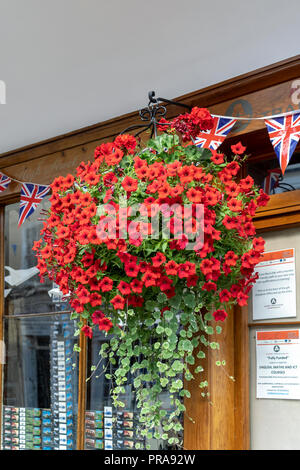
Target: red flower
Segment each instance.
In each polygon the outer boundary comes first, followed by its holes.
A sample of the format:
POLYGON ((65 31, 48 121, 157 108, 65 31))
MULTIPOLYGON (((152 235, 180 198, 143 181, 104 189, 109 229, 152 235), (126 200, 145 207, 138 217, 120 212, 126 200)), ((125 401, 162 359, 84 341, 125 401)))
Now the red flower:
POLYGON ((211 158, 212 162, 216 164, 216 165, 220 165, 220 164, 224 163, 224 154, 218 153, 214 150, 212 150, 212 154, 211 158))
POLYGON ((252 177, 248 175, 246 178, 240 180, 240 183, 239 183, 241 190, 242 191, 246 193, 252 189, 254 184, 254 181, 252 177))
POLYGON ((238 200, 234 198, 231 198, 227 203, 228 208, 232 211, 235 212, 239 212, 241 211, 243 207, 242 202, 241 200, 238 200))
POLYGON ((228 251, 225 255, 225 264, 227 264, 229 266, 235 266, 237 261, 238 257, 233 251, 228 251))
POLYGON ((236 176, 238 173, 240 169, 240 168, 239 164, 235 161, 233 161, 226 165, 226 166, 225 170, 231 174, 232 175, 236 176))
POLYGON ((195 188, 190 188, 186 193, 187 198, 192 202, 195 203, 201 203, 202 199, 202 192, 198 190, 195 188))
POLYGON ((177 273, 178 268, 178 264, 174 261, 172 260, 165 264, 165 270, 167 275, 176 275, 177 273))
POLYGON ((142 278, 143 284, 144 282, 145 287, 155 286, 156 284, 156 276, 152 273, 153 272, 147 271, 142 278))
POLYGON ((96 293, 92 293, 90 296, 90 303, 92 307, 95 307, 102 304, 102 300, 101 295, 100 295, 96 293))
POLYGON ((97 310, 93 312, 92 316, 92 320, 94 324, 99 324, 99 321, 105 317, 104 313, 100 310, 97 310))
POLYGON ((203 131, 212 129, 214 121, 213 118, 210 113, 206 108, 202 108, 194 107, 190 113, 191 119, 194 125, 196 125, 199 129, 203 131))
POLYGON ((262 189, 260 189, 259 194, 260 194, 258 198, 257 199, 257 205, 261 207, 264 206, 266 206, 270 199, 270 195, 269 197, 262 189))
POLYGON ((108 292, 112 290, 113 286, 113 280, 106 276, 105 276, 99 283, 101 291, 106 292, 108 292))
POLYGON ((217 285, 213 282, 210 281, 203 284, 205 285, 202 286, 202 290, 211 291, 216 291, 217 289, 217 285))
POLYGON ((229 301, 231 297, 231 293, 228 290, 224 289, 219 293, 219 298, 221 303, 226 302, 228 302, 229 301))
POLYGON ((227 315, 226 311, 222 309, 220 309, 213 312, 213 316, 216 322, 217 321, 224 321, 226 319, 227 315))
POLYGON ((172 122, 167 121, 165 118, 161 118, 158 123, 158 130, 161 132, 166 132, 171 123, 172 122))
POLYGON ((84 334, 85 336, 90 338, 91 339, 93 335, 93 333, 92 328, 86 325, 82 327, 81 330, 84 334))
POLYGON ((140 280, 136 279, 133 279, 130 284, 130 288, 131 288, 133 292, 138 293, 142 293, 143 285, 143 284, 140 280))
POLYGON ((121 296, 119 295, 117 295, 109 302, 113 305, 114 309, 118 310, 123 310, 124 308, 125 303, 125 299, 121 296))
POLYGON ((246 147, 244 147, 241 143, 240 141, 238 144, 234 145, 231 146, 231 149, 234 154, 240 155, 244 153, 246 149, 246 147))
POLYGON ((237 301, 239 306, 246 306, 247 304, 248 299, 248 295, 244 294, 246 293, 240 292, 237 295, 237 301))
POLYGON ((129 284, 123 281, 120 281, 117 288, 122 294, 123 295, 129 295, 131 293, 131 289, 129 284))
POLYGON ((98 324, 99 326, 99 330, 108 332, 113 326, 111 320, 105 317, 101 319, 100 319, 98 324))
POLYGON ((136 191, 136 190, 138 187, 138 182, 137 180, 132 178, 128 176, 127 176, 123 179, 122 184, 122 186, 125 190, 127 192, 131 192, 136 191))
POLYGON ((193 287, 197 285, 197 282, 199 278, 197 275, 193 275, 189 277, 188 276, 186 283, 187 283, 187 287, 193 287))
POLYGON ((110 173, 106 173, 103 177, 103 182, 106 187, 109 187, 118 182, 118 179, 114 173, 115 172, 108 172, 110 173))
POLYGON ((163 253, 159 252, 157 252, 157 253, 154 257, 150 258, 152 259, 152 263, 154 267, 158 267, 165 263, 166 259, 165 255, 163 253))
POLYGON ((122 134, 118 136, 117 137, 114 142, 115 146, 119 148, 123 151, 127 151, 130 154, 134 154, 135 149, 137 144, 137 142, 134 136, 127 134, 122 134))
POLYGON ((195 264, 187 261, 187 262, 184 263, 179 265, 178 273, 178 277, 181 278, 187 278, 195 274, 195 264))
POLYGON ((135 277, 138 275, 139 271, 139 266, 134 262, 128 262, 124 267, 126 275, 130 277, 135 277))
POLYGON ((253 249, 257 251, 262 252, 264 251, 265 241, 262 237, 258 237, 253 239, 253 249))

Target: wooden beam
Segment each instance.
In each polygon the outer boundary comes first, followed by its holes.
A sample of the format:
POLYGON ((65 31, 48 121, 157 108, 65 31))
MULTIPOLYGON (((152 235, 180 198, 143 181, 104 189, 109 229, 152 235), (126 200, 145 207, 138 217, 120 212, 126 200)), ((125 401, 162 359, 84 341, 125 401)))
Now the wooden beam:
MULTIPOLYGON (((64 157, 67 150, 72 150, 76 153, 86 152, 86 157, 90 158, 88 152, 87 145, 91 143, 94 148, 96 144, 113 137, 129 126, 140 123, 140 119, 137 111, 130 113, 102 122, 67 133, 30 145, 11 151, 0 154, 0 170, 14 165, 36 159, 42 157, 47 157, 53 154, 64 157)), ((221 82, 216 84, 175 98, 173 99, 192 106, 211 107, 219 103, 222 103, 244 95, 268 88, 294 79, 299 78, 300 59, 300 55, 291 58, 253 71, 221 82)), ((172 105, 166 105, 168 111, 167 116, 172 117, 182 112, 182 108, 172 105)))
POLYGON ((220 350, 202 349, 206 354, 206 359, 196 359, 196 362, 191 371, 200 365, 204 368, 204 372, 199 374, 195 374, 195 379, 185 383, 185 387, 191 392, 191 398, 185 400, 186 411, 184 419, 184 449, 191 450, 234 450, 236 445, 235 426, 235 382, 229 377, 234 376, 234 320, 233 315, 229 315, 226 320, 222 325, 223 330, 221 335, 211 335, 208 339, 219 343, 220 350), (202 397, 200 392, 204 389, 199 388, 199 383, 206 380, 207 380, 210 397, 202 397), (221 367, 215 364, 218 361, 226 360, 226 365, 221 367), (193 419, 194 423, 189 419, 193 419))

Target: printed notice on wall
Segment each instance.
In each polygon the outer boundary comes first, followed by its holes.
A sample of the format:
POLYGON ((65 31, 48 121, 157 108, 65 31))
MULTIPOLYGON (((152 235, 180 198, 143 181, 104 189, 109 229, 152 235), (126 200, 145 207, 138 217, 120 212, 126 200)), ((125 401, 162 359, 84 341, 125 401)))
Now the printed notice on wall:
POLYGON ((269 331, 256 331, 256 361, 257 367, 256 394, 256 398, 282 399, 300 399, 300 329, 293 330, 269 331))
POLYGON ((296 288, 295 265, 295 248, 278 251, 266 252, 262 255, 262 261, 256 266, 255 271, 259 274, 259 278, 254 285, 252 290, 253 308, 253 320, 271 319, 275 318, 296 317, 296 288))

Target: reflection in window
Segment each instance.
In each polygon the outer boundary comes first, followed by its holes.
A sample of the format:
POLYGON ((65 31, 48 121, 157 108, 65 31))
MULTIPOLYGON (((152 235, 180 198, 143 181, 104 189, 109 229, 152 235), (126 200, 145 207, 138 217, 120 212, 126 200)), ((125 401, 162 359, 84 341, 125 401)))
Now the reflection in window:
POLYGON ((284 176, 282 176, 278 160, 276 156, 274 158, 254 161, 250 159, 248 163, 248 174, 255 179, 254 180, 257 185, 265 190, 269 195, 300 189, 300 153, 295 152, 292 157, 286 169, 284 176))
MULTIPOLYGON (((90 450, 95 449, 114 449, 123 450, 133 448, 138 444, 138 447, 142 449, 149 445, 151 449, 167 449, 171 448, 166 441, 159 441, 154 439, 146 440, 138 434, 138 410, 136 404, 132 381, 129 376, 128 383, 125 387, 125 395, 119 397, 125 404, 124 410, 116 410, 112 407, 112 403, 110 395, 112 384, 111 380, 106 378, 104 374, 112 374, 117 366, 112 366, 110 362, 102 360, 99 366, 99 351, 103 342, 107 342, 109 338, 99 331, 95 331, 92 339, 90 343, 88 358, 88 369, 87 404, 85 434, 85 448, 90 450), (98 364, 98 368, 91 371, 91 367, 98 364)), ((161 393, 160 398, 163 403, 163 407, 166 411, 171 413, 173 409, 169 401, 169 393, 161 393)), ((183 436, 177 436, 181 441, 183 436)))
POLYGON ((57 449, 64 450, 76 448, 76 423, 78 394, 77 389, 78 385, 77 368, 73 368, 72 364, 78 360, 78 355, 73 352, 74 340, 74 322, 69 320, 69 315, 33 316, 31 317, 5 318, 6 363, 4 370, 3 425, 3 449, 43 449, 52 450, 57 449))
POLYGON ((34 213, 18 229, 19 203, 8 205, 5 209, 5 315, 11 315, 33 313, 44 313, 68 309, 67 302, 53 302, 52 290, 56 287, 53 283, 46 278, 44 283, 40 282, 35 254, 32 249, 34 241, 39 240, 42 227, 42 223, 39 219, 41 209, 45 209, 49 207, 49 202, 45 198, 34 213))

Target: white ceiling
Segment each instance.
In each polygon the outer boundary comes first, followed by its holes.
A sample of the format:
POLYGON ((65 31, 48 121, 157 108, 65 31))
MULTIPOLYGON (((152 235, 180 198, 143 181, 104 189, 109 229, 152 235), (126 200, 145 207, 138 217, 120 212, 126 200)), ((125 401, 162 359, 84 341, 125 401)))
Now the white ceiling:
POLYGON ((147 92, 153 89, 161 96, 170 98, 178 96, 295 55, 299 53, 299 28, 300 0, 250 0, 148 0, 0 0, 0 80, 5 81, 7 89, 7 104, 0 106, 0 152, 4 152, 123 114, 144 106, 147 101, 147 92))

